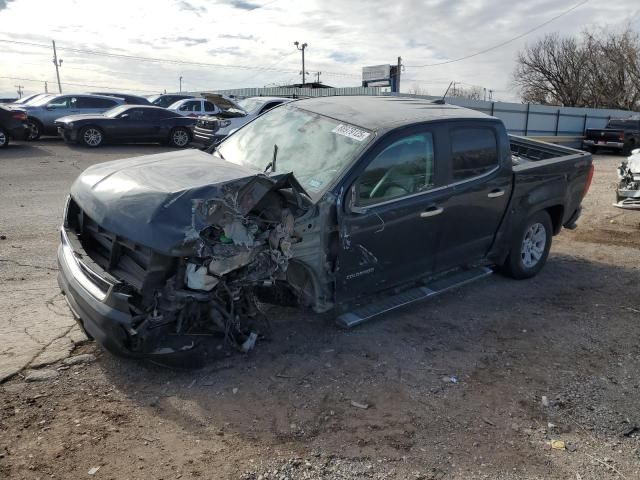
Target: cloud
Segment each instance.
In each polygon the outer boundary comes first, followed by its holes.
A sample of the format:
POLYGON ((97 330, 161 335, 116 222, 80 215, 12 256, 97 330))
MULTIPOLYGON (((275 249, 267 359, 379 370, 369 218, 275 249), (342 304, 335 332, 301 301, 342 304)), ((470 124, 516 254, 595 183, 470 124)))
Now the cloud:
POLYGON ((329 54, 329 58, 337 62, 342 63, 352 63, 357 61, 359 57, 357 55, 349 53, 335 51, 329 54))
POLYGON ((194 6, 193 4, 186 0, 177 0, 176 4, 180 10, 185 11, 187 11, 199 13, 206 13, 207 11, 208 10, 204 7, 200 6, 194 6))
POLYGON ((222 34, 217 36, 221 39, 244 40, 258 40, 256 39, 258 38, 253 35, 239 34, 222 34))
POLYGON ((7 8, 8 4, 12 2, 14 0, 0 0, 0 10, 7 8))
POLYGON ((249 1, 243 0, 229 0, 229 4, 234 7, 240 9, 249 11, 261 8, 261 5, 253 3, 249 1))
POLYGON ((185 46, 189 47, 208 43, 209 40, 205 38, 196 38, 184 36, 179 36, 177 37, 163 37, 162 40, 166 42, 175 43, 181 43, 185 46))
POLYGON ((224 47, 213 49, 208 50, 207 52, 212 55, 232 55, 239 56, 244 54, 244 51, 238 47, 233 46, 231 47, 224 47))

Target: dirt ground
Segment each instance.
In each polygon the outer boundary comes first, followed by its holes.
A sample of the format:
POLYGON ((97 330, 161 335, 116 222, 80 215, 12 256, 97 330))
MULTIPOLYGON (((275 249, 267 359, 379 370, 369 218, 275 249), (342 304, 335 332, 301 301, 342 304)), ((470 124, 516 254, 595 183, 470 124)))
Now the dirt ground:
MULTIPOLYGON (((76 365, 59 362, 42 368, 58 376, 39 382, 25 382, 26 370, 0 386, 0 478, 23 479, 166 479, 189 478, 226 479, 575 479, 640 479, 640 295, 640 214, 612 208, 618 156, 600 155, 595 158, 596 174, 578 230, 562 232, 554 241, 548 264, 537 278, 519 282, 496 275, 437 298, 396 311, 348 332, 335 328, 332 317, 272 307, 273 338, 245 356, 232 356, 196 371, 170 370, 150 364, 115 358, 91 342, 79 345, 71 355, 92 354, 76 365)), ((29 226, 8 231, 7 235, 29 235, 29 226)), ((78 170, 70 169, 60 184, 70 184, 78 170)), ((42 248, 55 250, 56 237, 43 241, 42 248)), ((34 269, 23 268, 20 276, 43 275, 34 269)), ((53 144, 54 154, 64 156, 64 146, 53 144)), ((5 280, 5 289, 20 280, 5 280)), ((23 162, 39 162, 36 155, 23 162)), ((127 157, 127 146, 117 152, 127 157)), ((24 175, 25 183, 37 181, 24 175)))

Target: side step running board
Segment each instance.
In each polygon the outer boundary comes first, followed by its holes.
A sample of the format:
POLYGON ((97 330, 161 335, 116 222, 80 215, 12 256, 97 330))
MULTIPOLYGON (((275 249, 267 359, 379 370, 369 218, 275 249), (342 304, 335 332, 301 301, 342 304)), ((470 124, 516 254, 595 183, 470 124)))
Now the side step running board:
POLYGON ((379 300, 374 303, 362 306, 351 311, 344 313, 337 317, 336 321, 339 326, 345 328, 350 328, 360 324, 376 316, 424 299, 435 296, 449 290, 483 278, 493 273, 492 269, 485 267, 477 267, 464 270, 458 270, 450 274, 432 281, 422 286, 413 288, 395 295, 379 300))

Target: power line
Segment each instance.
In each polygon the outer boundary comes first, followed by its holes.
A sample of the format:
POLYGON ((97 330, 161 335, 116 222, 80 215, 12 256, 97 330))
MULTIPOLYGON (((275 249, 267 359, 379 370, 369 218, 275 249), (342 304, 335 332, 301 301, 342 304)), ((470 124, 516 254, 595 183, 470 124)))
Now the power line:
MULTIPOLYGON (((5 76, 0 76, 0 79, 4 79, 21 81, 30 82, 35 82, 39 83, 48 82, 54 83, 56 80, 49 80, 28 78, 24 78, 5 76)), ((113 87, 109 86, 96 85, 76 83, 65 82, 61 82, 62 85, 82 87, 91 88, 98 88, 102 89, 113 90, 113 87)), ((126 90, 133 91, 144 92, 148 92, 153 91, 158 89, 145 89, 147 90, 140 89, 126 88, 126 90)))
POLYGON ((584 0, 552 18, 513 38, 469 55, 454 59, 430 64, 418 65, 406 65, 407 68, 420 68, 436 66, 453 63, 475 57, 499 48, 526 36, 535 31, 543 27, 589 2, 589 0, 584 0))
MULTIPOLYGON (((238 69, 264 71, 275 71, 283 73, 298 73, 298 71, 289 69, 280 69, 267 66, 263 67, 251 65, 235 65, 206 62, 198 62, 183 60, 167 59, 116 53, 96 50, 91 50, 57 46, 58 50, 87 55, 91 55, 107 57, 159 63, 205 67, 233 68, 238 69)), ((50 49, 49 45, 37 43, 3 39, 0 39, 0 42, 5 43, 50 49)), ((343 77, 360 78, 359 75, 350 74, 335 72, 324 72, 325 74, 333 76, 343 77)))

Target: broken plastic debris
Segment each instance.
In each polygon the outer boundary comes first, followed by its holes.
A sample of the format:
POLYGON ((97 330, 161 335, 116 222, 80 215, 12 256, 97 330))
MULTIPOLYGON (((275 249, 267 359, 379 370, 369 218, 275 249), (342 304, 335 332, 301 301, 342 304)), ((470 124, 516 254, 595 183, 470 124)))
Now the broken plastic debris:
POLYGON ((351 400, 351 406, 362 409, 368 409, 370 405, 362 403, 351 400))
POLYGON ((565 442, 561 440, 552 440, 551 443, 551 448, 554 449, 561 450, 565 450, 566 448, 565 442))
POLYGON ((549 407, 549 401, 547 396, 542 396, 541 398, 541 402, 544 407, 549 407))
POLYGON ((219 280, 213 276, 209 275, 207 267, 201 265, 197 265, 193 263, 188 263, 186 267, 186 275, 187 285, 190 289, 199 290, 210 291, 218 284, 219 280))
POLYGON ((100 466, 96 466, 98 467, 92 467, 88 472, 89 475, 95 475, 98 471, 100 468, 100 466))
POLYGON ((443 382, 448 383, 457 384, 458 382, 458 380, 456 376, 445 376, 441 378, 443 382))
POLYGON ((242 352, 246 353, 252 349, 254 348, 258 336, 255 332, 251 332, 249 336, 242 345, 241 348, 242 352))

